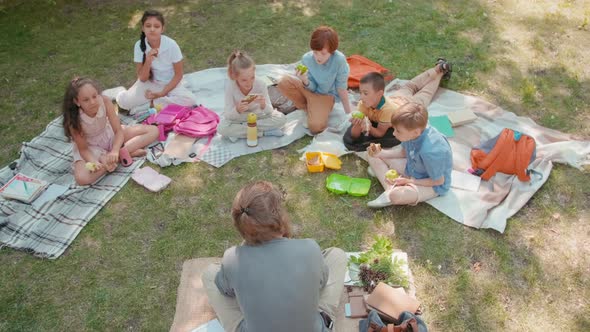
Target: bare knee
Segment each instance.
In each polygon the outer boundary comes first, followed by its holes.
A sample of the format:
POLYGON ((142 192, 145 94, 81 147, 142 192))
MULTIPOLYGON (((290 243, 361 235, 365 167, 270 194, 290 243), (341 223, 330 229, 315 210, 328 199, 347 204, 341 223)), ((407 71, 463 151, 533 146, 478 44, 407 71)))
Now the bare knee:
POLYGON ((149 125, 147 129, 147 132, 149 136, 151 142, 155 141, 159 136, 159 128, 155 126, 149 125))
POLYGON ((311 133, 315 135, 316 134, 318 134, 322 132, 327 128, 327 124, 313 124, 308 122, 308 128, 311 133))
POLYGON ((396 187, 391 192, 389 196, 390 202, 395 205, 403 205, 414 204, 417 200, 418 197, 416 192, 410 188, 396 187))
POLYGON ((300 80, 289 75, 284 75, 279 81, 277 85, 278 90, 293 88, 293 87, 297 87, 298 84, 302 84, 300 80))

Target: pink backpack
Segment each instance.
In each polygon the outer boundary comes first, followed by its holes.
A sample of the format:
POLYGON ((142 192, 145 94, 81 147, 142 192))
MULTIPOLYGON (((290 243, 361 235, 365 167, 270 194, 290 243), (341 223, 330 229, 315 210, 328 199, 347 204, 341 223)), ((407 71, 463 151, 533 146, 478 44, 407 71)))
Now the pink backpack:
POLYGON ((174 127, 180 119, 184 118, 189 111, 190 111, 191 107, 183 106, 174 104, 170 104, 165 107, 158 113, 149 116, 144 122, 145 124, 152 125, 157 125, 160 131, 159 141, 165 141, 168 132, 172 131, 174 127))
POLYGON ((198 137, 214 136, 217 130, 217 126, 220 120, 219 116, 214 112, 202 105, 199 105, 186 113, 181 120, 174 125, 173 129, 176 133, 191 137, 199 138, 198 137))
POLYGON ((160 112, 147 118, 144 122, 147 124, 153 124, 158 126, 160 133, 159 141, 165 141, 168 132, 174 130, 176 133, 195 138, 208 137, 208 141, 196 158, 199 159, 205 153, 217 131, 217 127, 220 120, 219 116, 213 111, 201 105, 195 106, 184 106, 173 104, 169 104, 160 112))

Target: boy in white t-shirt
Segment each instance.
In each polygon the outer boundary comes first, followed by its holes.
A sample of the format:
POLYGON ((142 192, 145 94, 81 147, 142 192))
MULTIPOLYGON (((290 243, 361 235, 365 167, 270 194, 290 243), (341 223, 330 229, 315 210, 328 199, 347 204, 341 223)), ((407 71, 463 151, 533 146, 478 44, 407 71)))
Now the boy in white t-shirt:
POLYGON ((148 108, 151 101, 156 105, 166 106, 171 103, 188 106, 196 104, 196 98, 193 93, 180 84, 183 76, 183 56, 177 43, 172 39, 162 34, 164 30, 164 17, 159 11, 149 10, 144 12, 141 22, 142 28, 140 40, 136 42, 134 49, 134 62, 136 63, 138 79, 131 88, 118 94, 116 98, 117 103, 121 108, 129 110, 131 115, 148 108))

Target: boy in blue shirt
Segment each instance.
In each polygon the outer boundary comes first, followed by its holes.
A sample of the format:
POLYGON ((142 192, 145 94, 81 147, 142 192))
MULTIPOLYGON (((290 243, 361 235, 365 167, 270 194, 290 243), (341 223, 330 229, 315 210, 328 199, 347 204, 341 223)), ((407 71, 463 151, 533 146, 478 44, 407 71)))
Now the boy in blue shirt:
POLYGON ((368 149, 370 168, 384 187, 385 192, 376 199, 368 203, 368 207, 379 208, 391 205, 413 205, 447 193, 450 189, 452 165, 452 153, 450 145, 445 137, 434 128, 427 126, 428 120, 428 113, 423 105, 411 102, 402 106, 391 119, 391 124, 394 129, 393 134, 401 143, 401 149, 397 148, 390 150, 382 151, 380 146, 372 144, 368 149), (389 169, 394 169, 401 176, 392 180, 386 178, 386 174, 389 169))

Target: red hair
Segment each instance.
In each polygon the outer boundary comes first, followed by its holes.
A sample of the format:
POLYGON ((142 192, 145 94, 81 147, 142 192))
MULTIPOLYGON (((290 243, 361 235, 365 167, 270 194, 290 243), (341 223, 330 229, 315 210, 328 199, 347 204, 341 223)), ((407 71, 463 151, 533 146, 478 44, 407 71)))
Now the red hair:
POLYGON ((311 35, 310 44, 310 49, 317 51, 321 51, 325 46, 330 53, 334 53, 337 49, 339 44, 337 32, 332 28, 328 26, 320 26, 313 31, 311 35))

